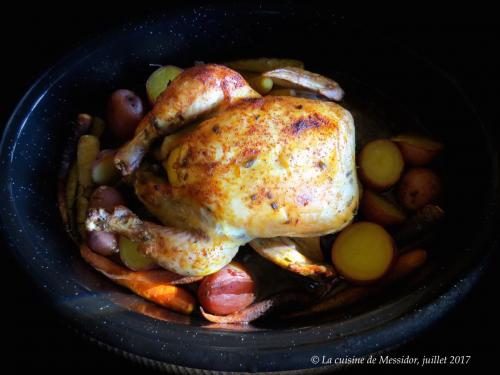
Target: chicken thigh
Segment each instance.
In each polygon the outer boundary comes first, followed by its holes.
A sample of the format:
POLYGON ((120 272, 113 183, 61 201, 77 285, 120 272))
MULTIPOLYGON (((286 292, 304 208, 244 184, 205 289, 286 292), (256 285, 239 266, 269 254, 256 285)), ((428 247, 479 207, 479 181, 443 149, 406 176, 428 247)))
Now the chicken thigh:
MULTIPOLYGON (((197 108, 198 116, 190 115, 190 120, 211 111, 211 116, 178 139, 163 163, 167 177, 151 173, 144 164, 134 174, 134 187, 137 196, 154 216, 158 218, 165 226, 144 222, 122 207, 109 214, 102 210, 90 212, 87 222, 88 229, 110 231, 127 235, 142 244, 140 249, 155 259, 160 266, 183 275, 201 276, 215 272, 231 261, 240 246, 254 239, 283 236, 296 237, 317 236, 336 232, 348 224, 355 215, 359 197, 355 165, 355 134, 353 118, 347 110, 333 102, 300 98, 271 96, 261 97, 243 83, 234 84, 236 72, 224 67, 232 77, 232 88, 220 83, 224 75, 215 77, 210 75, 218 69, 194 67, 205 74, 204 81, 211 80, 212 89, 226 88, 223 96, 205 93, 205 97, 218 98, 211 101, 208 110, 197 108)), ((190 91, 185 94, 192 99, 180 99, 182 88, 191 86, 182 80, 193 79, 191 74, 183 74, 167 89, 163 97, 170 98, 169 106, 177 96, 176 109, 176 124, 187 122, 182 111, 194 111, 192 101, 199 100, 190 91)), ((135 169, 137 162, 129 164, 122 162, 138 154, 130 153, 131 147, 140 144, 135 139, 121 150, 117 160, 125 174, 135 169)), ((167 111, 165 101, 160 101, 152 111, 156 114, 167 111)), ((154 120, 147 123, 137 134, 153 127, 154 120)), ((163 120, 163 130, 171 126, 163 120)), ((155 128, 156 136, 162 132, 155 128)))

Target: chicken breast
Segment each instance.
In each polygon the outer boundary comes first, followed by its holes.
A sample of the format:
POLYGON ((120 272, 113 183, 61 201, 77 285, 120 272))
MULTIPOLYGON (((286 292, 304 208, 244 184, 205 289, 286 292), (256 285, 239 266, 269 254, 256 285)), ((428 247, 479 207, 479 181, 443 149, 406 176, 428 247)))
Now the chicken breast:
POLYGON ((302 237, 322 235, 339 231, 352 220, 358 205, 358 189, 355 165, 355 130, 351 114, 339 105, 332 102, 290 97, 267 96, 267 97, 242 99, 199 125, 191 132, 181 137, 163 164, 167 172, 168 182, 139 170, 135 183, 136 194, 152 213, 166 225, 204 233, 209 237, 222 237, 243 243, 255 238, 266 238, 279 236, 302 237))

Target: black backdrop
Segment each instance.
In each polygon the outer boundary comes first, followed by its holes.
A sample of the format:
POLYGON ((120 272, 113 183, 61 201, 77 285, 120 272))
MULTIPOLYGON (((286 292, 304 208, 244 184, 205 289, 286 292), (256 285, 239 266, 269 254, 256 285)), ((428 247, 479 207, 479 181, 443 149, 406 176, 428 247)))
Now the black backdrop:
MULTIPOLYGON (((486 125, 493 128, 498 139, 499 75, 500 64, 496 52, 500 43, 498 23, 495 19, 496 12, 483 8, 446 10, 421 6, 417 9, 405 5, 405 9, 386 11, 345 12, 346 17, 358 23, 366 23, 407 44, 453 75, 469 95, 486 125)), ((68 51, 90 37, 122 23, 127 22, 151 12, 167 13, 175 5, 171 3, 139 9, 123 1, 121 6, 106 7, 102 4, 92 7, 86 1, 57 7, 16 4, 7 12, 3 11, 0 17, 2 62, 1 79, 3 91, 0 109, 0 127, 2 127, 16 103, 38 75, 68 51)), ((124 373, 135 372, 148 373, 139 367, 85 342, 71 332, 50 310, 27 277, 3 248, 0 265, 1 316, 2 366, 8 366, 14 374, 28 370, 49 370, 53 373, 108 370, 124 373)), ((456 372, 471 372, 483 366, 493 367, 498 360, 498 308, 494 307, 498 299, 499 256, 495 253, 484 276, 467 299, 441 322, 412 343, 398 349, 395 355, 472 355, 469 366, 457 368, 439 368, 456 372)), ((388 372, 418 372, 416 368, 385 367, 388 372)), ((346 371, 353 374, 363 369, 353 368, 346 371)), ((183 1, 181 6, 190 6, 196 3, 183 1)))

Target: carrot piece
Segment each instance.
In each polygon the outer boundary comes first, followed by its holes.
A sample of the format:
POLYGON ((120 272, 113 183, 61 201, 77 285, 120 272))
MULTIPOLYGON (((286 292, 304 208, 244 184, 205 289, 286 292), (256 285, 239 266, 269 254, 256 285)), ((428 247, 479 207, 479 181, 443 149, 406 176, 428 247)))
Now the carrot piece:
POLYGON ((412 272, 416 269, 420 267, 426 262, 427 258, 427 251, 422 249, 415 249, 400 255, 393 269, 389 273, 385 281, 388 283, 402 278, 406 276, 412 272))
POLYGON ((393 268, 379 285, 375 286, 356 286, 348 287, 329 298, 317 304, 312 306, 307 309, 286 315, 287 318, 292 318, 306 316, 330 311, 356 303, 365 297, 380 291, 383 287, 391 284, 400 279, 404 278, 424 264, 427 258, 427 252, 422 249, 415 249, 400 255, 397 260, 393 268))
POLYGON ((156 270, 135 272, 127 269, 100 255, 93 252, 86 245, 80 245, 80 251, 84 260, 97 270, 118 284, 127 288, 138 295, 146 299, 172 310, 186 314, 190 314, 193 310, 196 304, 195 298, 189 292, 170 283, 179 279, 179 275, 165 270, 156 270))

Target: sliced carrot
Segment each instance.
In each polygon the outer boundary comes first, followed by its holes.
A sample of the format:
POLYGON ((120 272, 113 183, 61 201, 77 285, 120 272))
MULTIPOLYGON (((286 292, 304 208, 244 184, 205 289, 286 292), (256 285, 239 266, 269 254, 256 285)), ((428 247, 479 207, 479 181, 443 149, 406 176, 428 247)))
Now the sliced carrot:
POLYGON ((181 288, 171 284, 174 281, 179 279, 179 275, 165 270, 140 271, 140 272, 131 271, 115 263, 107 258, 93 252, 86 245, 80 245, 80 251, 84 260, 97 270, 118 284, 127 288, 142 297, 169 309, 186 314, 190 314, 193 310, 196 304, 195 298, 188 292, 181 288))
POLYGON ((416 269, 420 267, 426 262, 427 258, 427 251, 422 249, 415 249, 400 255, 393 269, 389 273, 385 281, 388 282, 394 281, 402 278, 406 276, 412 272, 416 269))

